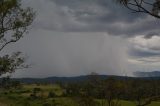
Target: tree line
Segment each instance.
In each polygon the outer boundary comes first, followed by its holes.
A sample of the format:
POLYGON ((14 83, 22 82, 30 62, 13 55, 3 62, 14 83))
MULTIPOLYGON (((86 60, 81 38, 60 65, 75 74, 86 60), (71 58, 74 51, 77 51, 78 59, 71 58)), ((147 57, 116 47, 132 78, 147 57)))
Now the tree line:
POLYGON ((70 97, 72 98, 81 104, 80 106, 121 106, 121 100, 132 101, 134 101, 135 105, 138 106, 146 106, 150 104, 151 104, 152 101, 156 101, 160 100, 160 80, 155 78, 150 78, 146 79, 140 78, 123 78, 121 79, 113 77, 107 78, 106 80, 102 79, 97 76, 90 76, 90 78, 86 81, 79 83, 71 83, 65 84, 62 86, 66 91, 65 90, 65 95, 70 97), (100 100, 100 103, 96 101, 96 100, 100 100))

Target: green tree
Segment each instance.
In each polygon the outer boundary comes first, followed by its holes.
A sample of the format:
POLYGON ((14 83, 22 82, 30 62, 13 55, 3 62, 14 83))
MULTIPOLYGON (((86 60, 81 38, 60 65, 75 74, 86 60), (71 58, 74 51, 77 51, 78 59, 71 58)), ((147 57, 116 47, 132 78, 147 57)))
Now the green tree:
POLYGON ((155 83, 155 81, 151 79, 152 80, 146 80, 136 79, 138 80, 134 80, 133 85, 131 85, 135 87, 131 89, 131 93, 135 101, 136 105, 137 106, 146 106, 150 104, 151 104, 152 101, 156 101, 160 100, 160 96, 159 96, 157 91, 154 90, 158 89, 158 85, 153 84, 155 83))
POLYGON ((160 0, 116 0, 116 1, 124 6, 130 10, 135 13, 146 13, 154 17, 159 18, 160 18, 160 13, 159 15, 160 11, 160 0))
POLYGON ((105 89, 106 90, 105 93, 105 98, 107 102, 108 106, 121 106, 120 101, 121 98, 120 98, 123 93, 124 86, 123 85, 120 81, 117 80, 112 77, 110 77, 110 78, 106 80, 106 84, 105 89))
POLYGON ((3 77, 0 85, 0 89, 1 88, 9 89, 11 85, 11 81, 9 77, 4 77, 4 79, 3 77))
POLYGON ((56 97, 56 96, 55 92, 51 91, 48 93, 48 98, 52 98, 56 97))
MULTIPOLYGON (((20 40, 23 36, 28 30, 29 25, 30 26, 34 19, 35 14, 32 9, 28 7, 26 8, 22 8, 21 4, 21 0, 1 0, 0 3, 0 52, 8 45, 12 43, 14 43, 20 40)), ((2 74, 11 73, 15 71, 15 70, 20 68, 24 68, 29 67, 24 63, 25 59, 22 57, 21 52, 16 52, 11 55, 7 54, 3 55, 1 53, 0 58, 0 77, 2 74)))

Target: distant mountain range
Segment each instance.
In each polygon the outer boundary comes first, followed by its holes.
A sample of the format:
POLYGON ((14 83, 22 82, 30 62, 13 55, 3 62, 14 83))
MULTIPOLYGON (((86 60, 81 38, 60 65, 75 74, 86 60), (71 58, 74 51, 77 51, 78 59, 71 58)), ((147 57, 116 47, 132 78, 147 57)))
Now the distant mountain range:
POLYGON ((65 83, 71 83, 69 82, 73 83, 76 82, 74 83, 79 82, 83 82, 88 80, 88 78, 89 80, 91 76, 95 76, 98 77, 98 78, 103 80, 104 79, 108 79, 106 78, 113 77, 118 79, 122 79, 131 78, 129 77, 119 76, 105 75, 85 75, 83 76, 69 77, 55 77, 41 78, 12 78, 12 80, 21 81, 19 82, 26 83, 54 83, 58 82, 65 83))
MULTIPOLYGON (((40 78, 11 78, 14 80, 19 81, 23 83, 53 83, 60 82, 64 83, 69 82, 81 82, 85 81, 89 79, 90 75, 85 75, 87 76, 83 76, 69 77, 58 77, 52 76, 54 77, 40 78)), ((105 79, 109 77, 106 75, 97 75, 100 76, 101 79, 105 79)))
POLYGON ((26 83, 30 83, 28 84, 33 83, 54 83, 58 82, 65 83, 83 82, 88 80, 91 76, 94 76, 99 77, 97 78, 104 80, 102 79, 106 79, 110 77, 114 77, 114 78, 122 80, 131 79, 139 78, 139 77, 143 79, 150 79, 151 77, 155 79, 160 79, 160 71, 146 72, 141 72, 137 71, 137 72, 132 73, 136 76, 134 77, 118 76, 108 75, 98 75, 94 73, 95 74, 81 76, 71 77, 58 77, 52 76, 54 77, 40 78, 12 78, 12 80, 21 81, 19 82, 26 83))
POLYGON ((135 75, 133 76, 140 77, 160 77, 160 71, 156 71, 148 72, 142 72, 138 71, 133 73, 135 75))

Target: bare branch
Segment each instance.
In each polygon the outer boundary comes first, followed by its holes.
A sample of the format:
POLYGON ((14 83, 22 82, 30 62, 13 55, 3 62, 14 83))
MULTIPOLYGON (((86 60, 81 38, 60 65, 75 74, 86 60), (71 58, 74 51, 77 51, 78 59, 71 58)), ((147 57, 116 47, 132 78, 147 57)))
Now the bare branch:
POLYGON ((156 0, 152 3, 150 3, 144 0, 117 0, 119 3, 123 5, 130 10, 134 12, 132 13, 137 13, 135 12, 139 13, 139 12, 148 14, 154 17, 159 18, 160 18, 160 14, 159 16, 160 10, 160 1, 156 0), (146 5, 150 6, 152 9, 151 11, 146 5))

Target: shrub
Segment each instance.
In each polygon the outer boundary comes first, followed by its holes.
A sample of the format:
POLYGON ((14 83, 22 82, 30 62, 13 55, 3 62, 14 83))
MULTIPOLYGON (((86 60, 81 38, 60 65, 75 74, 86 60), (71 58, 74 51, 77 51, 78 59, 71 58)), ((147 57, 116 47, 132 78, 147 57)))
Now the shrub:
POLYGON ((54 92, 50 91, 48 95, 48 98, 52 98, 57 96, 56 95, 54 92))
POLYGON ((49 103, 45 103, 41 106, 54 106, 49 103))

